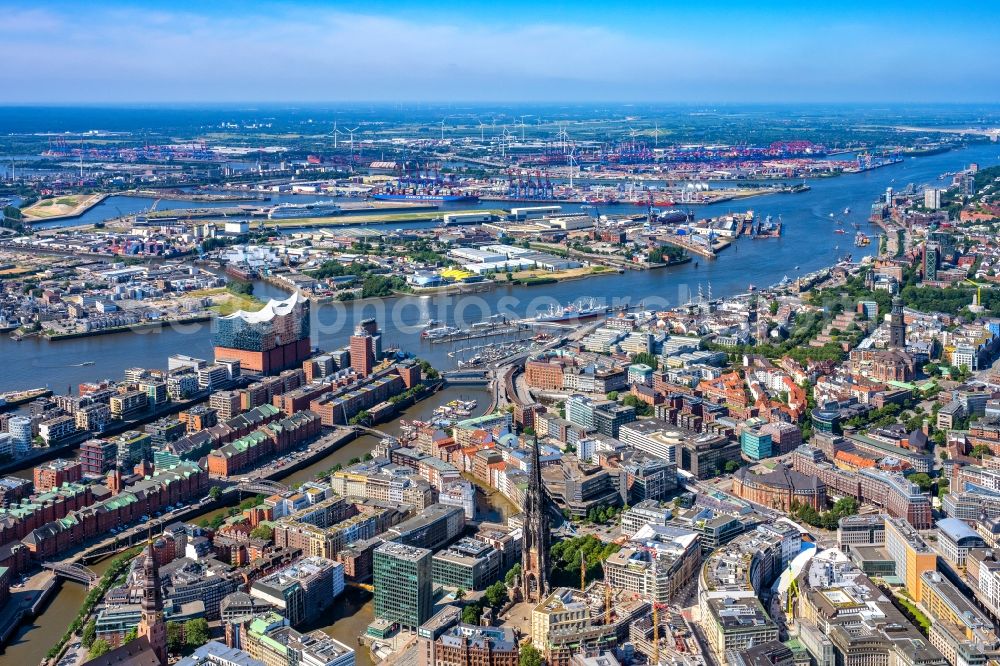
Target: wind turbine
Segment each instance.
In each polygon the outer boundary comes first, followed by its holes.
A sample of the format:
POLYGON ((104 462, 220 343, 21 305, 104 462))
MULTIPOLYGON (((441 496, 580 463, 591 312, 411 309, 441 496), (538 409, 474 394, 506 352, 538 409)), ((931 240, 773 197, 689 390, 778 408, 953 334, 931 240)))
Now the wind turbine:
POLYGON ((445 122, 446 118, 444 118, 440 121, 441 129, 441 138, 442 142, 444 140, 444 136, 445 122))
POLYGON ((521 117, 520 115, 521 124, 520 122, 521 128, 521 138, 522 144, 525 140, 525 127, 524 118, 527 116, 522 115, 521 117))
POLYGON ((658 122, 654 124, 655 129, 654 130, 654 148, 658 148, 658 139, 659 135, 658 122))
POLYGON ((484 129, 486 125, 485 123, 480 120, 479 122, 479 126, 481 134, 481 143, 485 143, 484 134, 484 129))
POLYGON ((575 145, 573 145, 569 153, 569 162, 570 170, 569 177, 570 175, 569 185, 572 191, 573 187, 573 182, 575 167, 574 169, 575 157, 575 145))
POLYGON ((335 121, 334 126, 333 134, 334 138, 334 146, 335 150, 337 149, 338 145, 338 137, 340 133, 341 133, 337 127, 337 121, 335 121))
POLYGON ((353 156, 354 146, 354 134, 359 128, 359 126, 354 127, 356 128, 346 130, 349 135, 350 139, 350 150, 353 156))

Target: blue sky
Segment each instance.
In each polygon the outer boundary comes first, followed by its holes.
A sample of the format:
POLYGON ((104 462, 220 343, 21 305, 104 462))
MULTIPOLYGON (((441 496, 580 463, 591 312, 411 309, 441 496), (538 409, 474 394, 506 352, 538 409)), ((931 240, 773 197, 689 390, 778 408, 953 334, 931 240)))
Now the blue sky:
POLYGON ((1000 102, 1000 2, 768 2, 694 1, 460 2, 233 2, 228 0, 197 2, 0 2, 0 16, 5 27, 0 75, 0 103, 114 103, 414 101, 557 102, 1000 102))

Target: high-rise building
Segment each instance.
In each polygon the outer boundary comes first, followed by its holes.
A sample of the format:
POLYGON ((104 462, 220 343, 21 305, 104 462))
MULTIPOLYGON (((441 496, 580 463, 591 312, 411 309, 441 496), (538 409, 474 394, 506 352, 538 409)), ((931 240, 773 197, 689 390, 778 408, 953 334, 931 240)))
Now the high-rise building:
POLYGON ((374 551, 373 567, 374 577, 374 617, 398 623, 405 628, 415 630, 431 617, 433 605, 432 562, 432 550, 391 542, 387 542, 374 551))
POLYGON ((161 665, 167 664, 166 640, 166 629, 163 617, 159 573, 152 542, 147 545, 143 567, 141 613, 141 619, 136 633, 140 639, 145 638, 155 653, 161 665))
POLYGON ((923 254, 923 279, 926 281, 935 281, 937 278, 937 273, 941 260, 941 248, 939 243, 928 241, 924 243, 923 254))
POLYGON ((8 421, 8 433, 11 434, 13 454, 15 458, 24 456, 30 451, 32 444, 33 432, 32 419, 26 416, 17 415, 11 417, 8 421))
POLYGON ((540 603, 550 592, 549 569, 550 526, 547 514, 548 505, 546 492, 542 482, 539 447, 536 435, 533 440, 530 479, 525 498, 522 551, 522 593, 524 601, 540 603))
POLYGON ((85 475, 98 476, 103 476, 116 467, 117 463, 118 444, 115 440, 95 439, 86 440, 80 447, 80 461, 85 475))
POLYGON ((274 373, 284 369, 300 366, 310 353, 310 342, 309 301, 296 292, 283 301, 271 300, 261 310, 254 312, 238 311, 217 320, 217 328, 214 338, 216 360, 229 359, 239 361, 240 368, 265 374, 274 373))
POLYGON ((935 188, 929 188, 924 191, 924 207, 931 210, 938 210, 941 206, 941 200, 942 190, 935 188))
POLYGON ((374 349, 374 338, 363 329, 359 328, 350 338, 349 346, 350 350, 351 366, 360 376, 365 377, 371 374, 373 369, 375 360, 374 349))
POLYGON ((899 296, 895 296, 892 300, 890 319, 890 336, 889 347, 900 349, 905 348, 906 344, 905 334, 906 332, 903 310, 903 304, 902 300, 899 296))

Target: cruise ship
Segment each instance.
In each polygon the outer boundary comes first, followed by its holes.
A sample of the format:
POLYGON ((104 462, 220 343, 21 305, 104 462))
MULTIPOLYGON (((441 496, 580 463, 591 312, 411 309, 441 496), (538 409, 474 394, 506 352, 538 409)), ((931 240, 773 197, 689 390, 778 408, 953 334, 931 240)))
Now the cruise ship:
POLYGON ((318 201, 314 202, 299 204, 287 203, 280 203, 273 207, 268 213, 268 219, 274 220, 319 217, 328 217, 338 215, 342 212, 341 207, 332 201, 318 201))

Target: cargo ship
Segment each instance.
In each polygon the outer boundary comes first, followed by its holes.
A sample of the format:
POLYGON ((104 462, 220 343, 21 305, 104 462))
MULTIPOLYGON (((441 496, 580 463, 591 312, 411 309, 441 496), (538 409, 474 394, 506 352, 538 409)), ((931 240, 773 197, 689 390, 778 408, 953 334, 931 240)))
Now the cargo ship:
POLYGON ((341 214, 342 210, 339 205, 331 201, 318 201, 314 202, 299 204, 287 203, 279 203, 268 211, 268 219, 272 220, 291 219, 318 217, 328 217, 341 214))
POLYGON ((435 194, 380 193, 372 195, 372 199, 383 201, 412 201, 431 202, 454 203, 465 203, 478 201, 479 197, 475 195, 461 194, 435 194))
POLYGON ((12 391, 0 394, 0 410, 12 409, 13 408, 42 397, 46 397, 52 395, 51 389, 45 388, 37 388, 21 391, 12 391))

